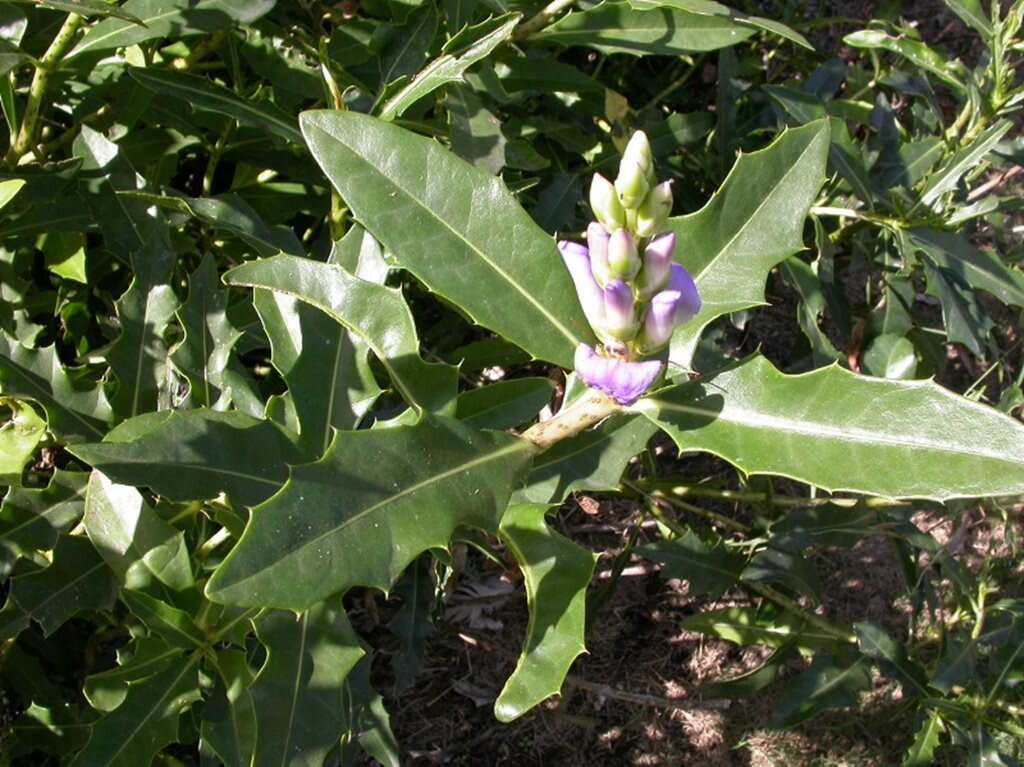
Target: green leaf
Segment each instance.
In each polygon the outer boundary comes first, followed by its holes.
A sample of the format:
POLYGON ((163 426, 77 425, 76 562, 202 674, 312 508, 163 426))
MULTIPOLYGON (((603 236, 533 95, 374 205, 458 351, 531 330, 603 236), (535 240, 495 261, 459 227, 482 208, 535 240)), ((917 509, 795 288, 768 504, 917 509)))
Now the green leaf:
POLYGON ((495 432, 478 432, 453 420, 428 418, 414 426, 338 433, 324 457, 317 463, 294 468, 288 482, 279 494, 255 510, 242 538, 207 584, 207 595, 216 602, 250 606, 272 606, 301 610, 330 595, 357 585, 374 586, 386 590, 413 559, 426 549, 446 546, 455 527, 462 525, 494 530, 516 480, 521 477, 534 451, 528 442, 495 432))
POLYGON ((1024 274, 1006 267, 996 252, 977 249, 963 236, 957 233, 926 228, 916 228, 908 231, 909 243, 917 249, 926 253, 934 263, 946 271, 954 274, 973 288, 985 290, 1009 305, 1024 307, 1024 274))
POLYGON ((820 632, 815 627, 804 627, 798 618, 789 614, 762 618, 755 607, 731 607, 703 612, 684 618, 680 625, 686 630, 697 631, 741 645, 762 645, 773 648, 780 648, 795 642, 801 647, 817 649, 834 646, 836 641, 834 635, 820 632))
POLYGON ((355 216, 397 260, 431 289, 466 311, 474 321, 492 330, 539 358, 570 368, 577 344, 594 340, 576 299, 572 284, 551 239, 525 213, 499 179, 469 165, 433 141, 371 117, 350 112, 305 111, 299 120, 311 152, 355 216))
MULTIPOLYGON (((215 261, 211 253, 207 253, 194 272, 190 275, 188 300, 177 310, 177 318, 186 335, 172 351, 170 358, 176 369, 190 382, 188 402, 194 406, 224 408, 237 394, 239 401, 246 397, 246 372, 232 355, 232 350, 244 333, 234 326, 227 315, 227 292, 220 287, 215 261)), ((250 391, 247 397, 255 397, 250 391)))
POLYGON ((147 505, 138 491, 133 487, 115 484, 99 471, 93 471, 90 477, 86 494, 84 525, 86 534, 121 582, 129 589, 148 589, 160 583, 176 591, 182 591, 194 585, 188 549, 181 532, 168 525, 147 505))
MULTIPOLYGON (((263 288, 290 295, 319 309, 364 340, 381 361, 396 387, 410 404, 420 410, 440 412, 450 409, 457 382, 457 371, 448 365, 425 363, 419 355, 419 344, 412 316, 399 291, 359 279, 337 265, 325 264, 308 259, 282 255, 241 265, 227 272, 222 279, 228 284, 263 288)), ((280 340, 284 340, 284 329, 268 330, 280 340)), ((265 301, 260 307, 265 311, 272 309, 265 301)))
POLYGON ((822 283, 813 267, 797 257, 789 257, 779 267, 780 274, 797 292, 800 297, 797 319, 804 334, 811 345, 813 366, 817 367, 842 359, 842 354, 837 350, 829 337, 819 324, 820 317, 830 306, 822 283))
MULTIPOLYGON (((251 22, 268 11, 274 5, 265 0, 242 4, 240 10, 234 10, 235 3, 218 0, 129 0, 119 7, 118 18, 109 18, 89 28, 86 33, 66 58, 126 47, 150 40, 171 36, 178 37, 186 35, 217 31, 231 26, 233 20, 251 22)), ((89 6, 98 6, 99 2, 90 2, 89 6)))
POLYGON ((120 596, 131 611, 153 634, 165 640, 168 644, 189 650, 203 647, 206 638, 187 613, 141 592, 123 589, 120 596))
POLYGON ((804 36, 782 23, 766 18, 748 15, 718 3, 707 0, 630 0, 630 5, 640 10, 659 7, 667 7, 689 12, 726 18, 733 20, 740 24, 770 32, 814 52, 814 47, 804 36))
POLYGON ((122 332, 106 352, 106 358, 119 383, 111 401, 114 410, 122 419, 158 409, 158 400, 167 387, 167 368, 169 349, 164 337, 169 323, 173 320, 179 303, 170 281, 176 256, 170 245, 168 235, 161 230, 132 260, 135 276, 129 288, 115 305, 122 332))
POLYGON ((163 671, 184 654, 180 647, 173 647, 157 637, 140 637, 125 647, 118 649, 118 666, 109 670, 93 674, 86 678, 83 687, 83 693, 92 707, 99 711, 108 712, 112 711, 122 704, 127 694, 129 684, 146 678, 163 671))
POLYGON ((496 175, 505 167, 508 151, 508 141, 504 135, 500 121, 484 104, 481 98, 469 87, 452 86, 447 89, 445 104, 450 123, 451 148, 454 153, 476 167, 492 175, 496 175))
POLYGON ((789 728, 831 709, 855 707, 858 703, 860 693, 872 689, 870 664, 866 659, 856 656, 843 659, 819 654, 808 668, 791 681, 777 704, 772 719, 772 727, 789 728))
POLYGON ((433 558, 428 554, 413 562, 396 584, 390 596, 401 599, 401 605, 388 624, 388 630, 399 640, 399 646, 391 661, 395 676, 395 691, 401 693, 412 687, 426 649, 426 643, 434 629, 431 614, 435 606, 435 585, 431 573, 433 558))
POLYGON ((287 465, 301 462, 301 455, 287 434, 271 421, 256 419, 238 411, 222 412, 198 409, 189 411, 166 411, 145 415, 112 432, 104 443, 75 446, 74 454, 118 483, 149 488, 171 500, 182 501, 214 498, 223 491, 244 505, 255 505, 276 492, 287 478, 287 465), (138 426, 139 434, 128 431, 138 426), (123 433, 130 441, 120 441, 123 433))
POLYGON ((742 580, 750 582, 765 582, 781 584, 794 591, 810 598, 815 604, 822 601, 820 580, 812 562, 801 553, 796 554, 768 547, 752 557, 742 574, 742 580))
POLYGON ((240 97, 232 91, 205 78, 180 72, 153 69, 131 68, 128 73, 144 87, 157 93, 170 95, 181 99, 195 108, 212 111, 229 116, 239 123, 279 137, 289 142, 302 145, 302 137, 293 117, 269 102, 258 102, 240 97))
POLYGON ((34 5, 39 7, 86 16, 112 17, 121 19, 136 24, 144 23, 137 17, 118 6, 104 0, 8 0, 13 3, 34 5))
POLYGON ((946 5, 967 24, 973 28, 984 37, 992 35, 992 25, 982 9, 981 0, 944 0, 946 5))
POLYGON ((877 511, 859 504, 852 507, 825 505, 790 510, 770 525, 771 545, 798 554, 808 547, 834 547, 851 548, 871 534, 871 530, 881 521, 877 511))
POLYGON ((81 610, 103 610, 112 607, 116 592, 117 584, 104 561, 85 537, 67 535, 59 540, 53 552, 51 564, 44 569, 25 575, 15 577, 10 580, 10 600, 42 627, 44 635, 48 636, 81 610))
POLYGON ((681 450, 713 452, 749 474, 779 474, 832 491, 845 490, 892 497, 944 499, 1024 492, 1024 425, 992 409, 960 397, 931 381, 894 381, 860 376, 835 365, 792 377, 781 373, 762 357, 756 355, 705 382, 688 383, 658 392, 633 406, 667 431, 681 450))
POLYGON ((673 578, 688 581, 688 594, 695 597, 706 595, 712 600, 717 599, 736 583, 746 563, 746 557, 737 551, 731 550, 721 541, 709 544, 700 539, 690 530, 684 536, 668 541, 661 541, 636 548, 638 554, 663 565, 660 575, 667 579, 673 578))
POLYGON ((618 489, 623 472, 631 459, 643 450, 649 440, 657 432, 657 427, 644 419, 625 415, 617 415, 608 419, 596 428, 559 442, 536 458, 526 483, 515 495, 516 500, 537 503, 561 503, 572 491, 605 491, 618 489))
POLYGON ((48 232, 43 238, 41 246, 48 270, 62 278, 75 281, 87 285, 85 235, 81 233, 63 232, 48 232))
POLYGON ((694 276, 702 301, 701 310, 695 318, 677 330, 672 341, 671 361, 686 368, 690 366, 702 330, 714 319, 724 314, 764 303, 764 284, 769 270, 780 261, 803 248, 803 228, 808 211, 823 183, 830 136, 829 125, 825 121, 786 131, 767 148, 740 157, 720 189, 702 209, 692 214, 671 219, 668 224, 678 237, 677 258, 694 276))
POLYGON ((673 55, 714 50, 735 45, 752 36, 756 30, 737 24, 725 17, 697 14, 665 7, 649 10, 637 10, 626 3, 607 1, 586 11, 570 13, 531 37, 531 39, 571 46, 578 45, 594 48, 605 53, 625 53, 635 55, 673 55))
POLYGON ((916 734, 902 761, 902 767, 929 767, 934 764, 934 757, 935 751, 939 745, 939 738, 945 727, 939 711, 932 711, 927 715, 916 734))
POLYGON ((887 50, 902 56, 917 67, 934 75, 948 85, 960 91, 966 90, 965 82, 966 72, 962 63, 958 60, 948 61, 940 54, 922 42, 903 36, 893 36, 880 29, 866 29, 847 34, 843 39, 844 43, 853 47, 877 50, 887 50))
POLYGON ((184 662, 173 664, 161 672, 129 685, 126 697, 123 703, 96 723, 86 746, 71 763, 71 767, 92 767, 99 764, 108 767, 137 767, 151 764, 157 753, 167 745, 178 740, 180 714, 201 698, 197 666, 203 654, 195 651, 184 662))
POLYGON ((51 550, 57 544, 59 534, 69 531, 78 521, 84 512, 84 493, 87 475, 57 469, 46 488, 38 489, 12 488, 4 498, 0 510, 0 578, 5 578, 16 560, 21 554, 38 550, 51 550))
POLYGON ((24 753, 32 754, 37 751, 42 751, 63 756, 74 752, 82 748, 89 736, 90 724, 96 717, 90 710, 85 707, 56 704, 51 708, 34 703, 12 723, 9 731, 17 737, 18 741, 13 749, 5 754, 14 757, 19 756, 18 745, 24 753))
POLYGON ((322 767, 327 753, 339 741, 345 716, 341 688, 348 673, 364 654, 344 611, 321 603, 298 616, 284 611, 269 611, 256 620, 257 635, 268 651, 267 660, 250 688, 256 715, 256 744, 253 767, 322 767))
POLYGON ((908 657, 904 646, 895 641, 881 628, 871 623, 863 622, 853 624, 861 652, 868 657, 881 662, 883 670, 894 676, 903 686, 903 693, 905 697, 928 696, 927 679, 924 670, 908 657))
POLYGON ((915 378, 917 366, 916 352, 913 344, 906 336, 884 333, 872 339, 862 356, 861 363, 864 372, 875 377, 903 380, 915 378))
POLYGON ((18 193, 26 183, 24 179, 14 178, 0 182, 0 209, 4 208, 18 193))
POLYGON ((477 428, 502 430, 519 426, 532 419, 549 401, 556 385, 549 378, 527 377, 498 382, 462 392, 456 401, 456 417, 477 428))
POLYGON ((1010 120, 1002 119, 990 126, 975 139, 944 162, 930 177, 921 194, 921 203, 929 207, 944 194, 954 189, 964 175, 975 168, 995 147, 1012 126, 1010 120))
POLYGON ((0 397, 0 408, 10 411, 10 417, 0 424, 0 482, 8 484, 18 485, 25 467, 35 452, 36 448, 45 435, 46 424, 28 403, 0 397))
POLYGON ((0 330, 0 392, 7 395, 17 395, 30 398, 39 403, 46 412, 48 428, 59 440, 70 443, 102 437, 106 431, 106 424, 111 418, 110 406, 100 385, 83 381, 81 376, 72 377, 61 364, 54 346, 37 349, 28 349, 0 330))
POLYGON ((586 651, 584 640, 586 621, 586 593, 597 558, 594 554, 548 528, 544 518, 549 506, 538 504, 522 504, 509 507, 501 519, 499 534, 515 557, 524 577, 529 613, 526 639, 515 669, 507 681, 494 706, 495 716, 502 722, 513 721, 550 696, 559 693, 565 677, 575 658, 586 651))
POLYGON ((995 326, 987 311, 982 305, 964 277, 952 271, 938 267, 930 258, 926 257, 921 259, 927 281, 927 293, 939 299, 948 340, 953 343, 961 343, 978 356, 985 355, 986 341, 995 326))
POLYGON ((204 708, 201 729, 202 740, 212 748, 226 767, 250 767, 257 737, 255 708, 250 688, 253 676, 246 659, 246 652, 237 650, 222 650, 217 653, 216 662, 218 681, 210 701, 204 708))
POLYGON ((496 47, 510 38, 522 16, 517 13, 497 17, 465 30, 446 44, 441 55, 416 74, 413 78, 388 98, 380 110, 380 119, 389 121, 400 116, 417 101, 445 84, 463 82, 463 75, 467 69, 490 54, 496 47))

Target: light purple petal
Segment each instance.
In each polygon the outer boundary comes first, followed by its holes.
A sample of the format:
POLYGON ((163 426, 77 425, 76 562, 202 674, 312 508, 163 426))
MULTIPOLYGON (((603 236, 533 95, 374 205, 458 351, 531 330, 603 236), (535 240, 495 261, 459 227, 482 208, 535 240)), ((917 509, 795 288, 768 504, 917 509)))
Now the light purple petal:
POLYGON ((679 291, 665 290, 655 295, 650 302, 644 325, 644 339, 647 345, 653 349, 661 347, 669 341, 677 324, 677 315, 682 299, 682 295, 679 291))
POLYGON ((671 272, 667 290, 678 291, 681 295, 681 300, 678 306, 676 324, 687 321, 698 313, 702 304, 696 284, 687 270, 679 264, 673 263, 671 267, 671 272))
POLYGON ((575 357, 576 371, 587 386, 598 389, 607 394, 623 405, 632 404, 649 388, 662 372, 664 365, 659 361, 631 362, 603 357, 582 343, 577 349, 575 357))
POLYGON ((579 300, 585 314, 591 326, 596 327, 600 326, 604 318, 604 291, 598 284, 593 275, 587 248, 581 244, 567 241, 558 242, 558 248, 574 282, 579 300))
POLYGON ((608 246, 610 235, 606 228, 599 222, 590 222, 587 231, 587 239, 592 270, 595 279, 602 285, 607 283, 609 278, 608 271, 608 246))
POLYGON ((676 236, 674 232, 667 232, 652 239, 645 249, 645 266, 653 260, 661 261, 663 263, 667 264, 671 262, 674 253, 676 242, 676 236))
POLYGON ((638 278, 638 295, 641 300, 647 300, 655 293, 664 288, 669 278, 676 238, 675 233, 669 232, 654 238, 645 249, 643 259, 643 267, 638 278))

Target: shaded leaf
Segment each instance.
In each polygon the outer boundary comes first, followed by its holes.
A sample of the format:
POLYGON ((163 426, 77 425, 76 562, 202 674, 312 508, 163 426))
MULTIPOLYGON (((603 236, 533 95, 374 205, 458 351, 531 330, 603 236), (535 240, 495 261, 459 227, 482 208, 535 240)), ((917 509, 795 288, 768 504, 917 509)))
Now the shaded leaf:
POLYGON ((555 388, 554 384, 549 378, 527 377, 498 382, 462 392, 456 401, 456 417, 478 428, 502 430, 519 426, 532 419, 548 403, 555 388))
POLYGON ((118 650, 118 666, 109 670, 93 674, 86 678, 83 687, 83 693, 93 708, 99 711, 107 712, 112 711, 122 704, 127 694, 129 684, 163 671, 184 654, 180 647, 171 646, 157 637, 150 636, 137 638, 129 645, 118 650))
POLYGON ((4 498, 0 510, 0 578, 6 577, 17 558, 24 552, 39 550, 50 550, 57 544, 59 534, 69 531, 78 521, 84 512, 84 494, 87 478, 87 474, 56 470, 47 487, 39 489, 12 488, 4 498))
POLYGON ((736 583, 746 563, 746 557, 741 553, 731 550, 721 541, 711 545, 698 538, 691 530, 683 536, 669 541, 665 540, 641 546, 636 549, 637 553, 662 565, 661 577, 688 581, 688 594, 695 597, 705 595, 712 599, 717 599, 736 583))
POLYGON ((860 693, 872 689, 870 665, 866 659, 856 656, 845 658, 818 654, 809 667, 788 684, 773 713, 772 727, 789 728, 831 709, 857 706, 860 693))
POLYGON ((975 168, 1012 127, 1011 121, 1003 119, 998 121, 985 130, 973 141, 949 158, 931 175, 921 194, 921 203, 930 206, 944 194, 954 189, 964 175, 975 168))
POLYGON ((902 761, 902 767, 930 767, 933 763, 935 751, 939 744, 939 737, 945 728, 940 713, 932 710, 924 719, 902 761))
POLYGON ((245 652, 237 650, 220 650, 216 657, 218 680, 213 696, 204 708, 201 730, 203 742, 209 744, 226 767, 250 767, 255 749, 256 734, 256 715, 250 687, 253 677, 248 665, 245 652))

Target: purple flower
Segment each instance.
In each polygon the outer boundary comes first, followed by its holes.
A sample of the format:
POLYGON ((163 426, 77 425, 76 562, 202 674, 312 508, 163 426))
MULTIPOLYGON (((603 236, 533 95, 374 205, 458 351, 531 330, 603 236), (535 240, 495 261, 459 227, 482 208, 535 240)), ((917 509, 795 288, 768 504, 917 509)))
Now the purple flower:
POLYGON ((608 260, 608 246, 610 235, 607 229, 600 222, 591 222, 587 229, 587 241, 592 271, 595 278, 600 285, 606 285, 610 278, 608 260))
POLYGON ((643 259, 643 266, 638 276, 637 283, 638 296, 641 301, 645 301, 665 287, 668 281, 676 242, 676 235, 671 231, 652 239, 645 249, 643 259))
POLYGON ((638 329, 634 308, 634 302, 632 290, 628 284, 620 280, 612 280, 605 285, 604 296, 605 320, 601 329, 613 337, 620 340, 629 340, 634 337, 638 329))
POLYGON ((645 353, 653 353, 669 342, 676 327, 690 319, 699 311, 701 303, 696 286, 686 270, 677 264, 672 264, 667 289, 658 292, 650 301, 647 313, 644 319, 644 328, 638 343, 645 353))
POLYGON ((585 384, 589 387, 598 389, 624 405, 632 404, 648 389, 663 370, 664 364, 656 360, 641 362, 632 362, 599 356, 591 347, 580 343, 575 354, 575 369, 585 384))
POLYGON ((568 241, 558 242, 558 248, 574 282, 579 300, 585 314, 591 326, 595 328, 600 327, 604 319, 605 308, 604 291, 597 282, 594 277, 587 247, 580 244, 568 241))
POLYGON ((679 264, 672 263, 669 281, 667 289, 681 293, 681 299, 676 320, 677 324, 687 321, 698 313, 702 304, 696 284, 687 270, 679 264))

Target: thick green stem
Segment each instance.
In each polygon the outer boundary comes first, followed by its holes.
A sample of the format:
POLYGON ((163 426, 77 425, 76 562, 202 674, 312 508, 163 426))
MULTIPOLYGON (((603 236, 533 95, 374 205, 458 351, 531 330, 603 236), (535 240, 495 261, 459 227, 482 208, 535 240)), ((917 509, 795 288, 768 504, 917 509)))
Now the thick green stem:
POLYGON ((39 117, 51 78, 65 55, 74 44, 78 30, 83 20, 82 16, 73 13, 68 15, 53 41, 38 63, 31 83, 23 119, 17 136, 11 145, 6 158, 9 165, 13 167, 17 166, 21 159, 32 150, 36 143, 39 129, 39 117))
POLYGON ((595 389, 589 389, 578 400, 557 416, 529 428, 522 436, 542 451, 548 449, 558 442, 582 432, 621 410, 622 406, 609 396, 595 389))
POLYGON ((539 12, 528 20, 519 25, 513 36, 513 40, 522 40, 527 38, 547 25, 551 19, 561 11, 573 5, 576 0, 553 0, 539 12))

